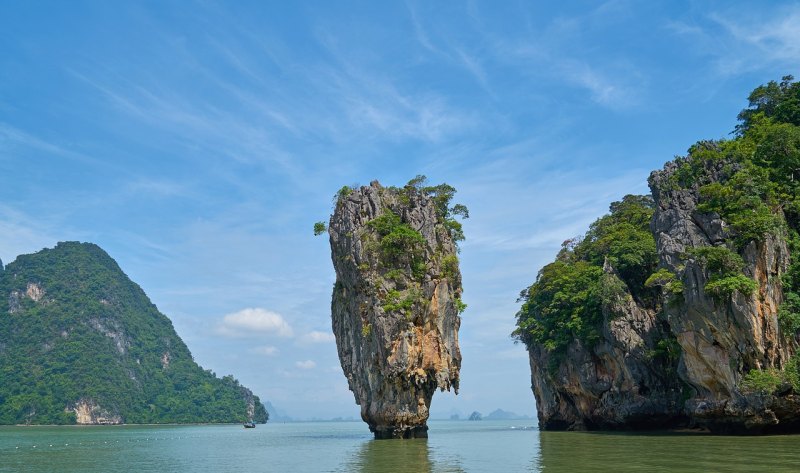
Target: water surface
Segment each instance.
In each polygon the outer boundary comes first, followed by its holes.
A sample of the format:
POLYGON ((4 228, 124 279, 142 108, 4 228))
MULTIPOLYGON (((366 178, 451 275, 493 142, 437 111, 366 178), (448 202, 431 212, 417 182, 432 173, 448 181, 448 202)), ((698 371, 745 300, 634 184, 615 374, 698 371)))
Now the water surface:
POLYGON ((700 471, 743 472, 747 471, 800 472, 800 436, 726 437, 692 434, 635 434, 555 432, 539 432, 533 428, 535 421, 430 421, 430 439, 374 441, 362 422, 293 423, 260 425, 255 429, 244 429, 239 426, 118 426, 54 427, 0 427, 0 472, 185 472, 206 471, 221 472, 487 472, 564 471, 667 472, 700 471))

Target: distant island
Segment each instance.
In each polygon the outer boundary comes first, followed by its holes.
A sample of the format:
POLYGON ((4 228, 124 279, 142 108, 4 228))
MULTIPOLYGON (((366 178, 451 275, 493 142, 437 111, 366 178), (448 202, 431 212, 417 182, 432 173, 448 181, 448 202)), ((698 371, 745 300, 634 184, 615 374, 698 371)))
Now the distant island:
POLYGON ((174 330, 171 321, 156 308, 138 285, 131 281, 108 254, 92 243, 66 242, 34 254, 20 256, 4 268, 0 265, 0 424, 238 423, 248 421, 267 422, 268 414, 258 397, 231 376, 218 377, 195 363, 189 350, 174 330))
POLYGON ((763 433, 800 432, 800 178, 800 84, 790 76, 756 88, 749 97, 749 106, 738 115, 739 123, 730 139, 698 141, 685 155, 669 162, 649 176, 650 195, 629 195, 610 206, 610 213, 596 220, 583 237, 567 240, 554 261, 541 269, 535 282, 522 292, 515 335, 529 351, 540 428, 548 430, 638 429, 698 427, 721 433, 763 433))
POLYGON ((453 411, 448 418, 450 420, 524 420, 529 420, 533 417, 526 415, 521 415, 514 412, 508 411, 499 408, 484 416, 480 411, 473 411, 469 416, 462 416, 461 412, 453 411))

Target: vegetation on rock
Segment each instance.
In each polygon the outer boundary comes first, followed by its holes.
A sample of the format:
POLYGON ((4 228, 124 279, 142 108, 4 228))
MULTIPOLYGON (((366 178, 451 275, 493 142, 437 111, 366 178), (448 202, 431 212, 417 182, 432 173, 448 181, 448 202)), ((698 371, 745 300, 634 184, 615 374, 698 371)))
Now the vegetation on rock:
MULTIPOLYGON (((793 76, 787 76, 779 83, 773 82, 755 89, 749 98, 750 106, 739 114, 740 123, 733 140, 701 141, 691 147, 687 156, 676 160, 679 166, 672 183, 675 189, 697 186, 701 199, 696 211, 708 214, 718 214, 728 226, 731 247, 724 245, 691 249, 686 258, 698 259, 710 274, 705 290, 722 299, 736 292, 749 296, 756 288, 756 282, 742 273, 744 263, 739 253, 752 241, 761 241, 768 234, 788 232, 792 243, 792 265, 784 277, 784 304, 779 315, 784 327, 794 335, 800 328, 800 263, 797 256, 800 225, 800 84, 793 81, 793 76), (708 168, 721 167, 720 180, 708 181, 708 168)), ((606 261, 616 270, 633 295, 644 302, 654 301, 656 294, 650 289, 662 286, 668 293, 679 294, 684 290, 680 276, 664 268, 656 269, 657 257, 654 240, 648 228, 652 213, 652 199, 645 196, 627 196, 620 202, 612 204, 611 213, 594 222, 583 238, 566 242, 555 262, 542 269, 535 284, 521 293, 523 305, 517 316, 517 329, 513 335, 526 343, 541 343, 550 349, 563 348, 574 339, 591 342, 601 320, 599 292, 601 268, 606 261)))
POLYGON ((574 339, 590 345, 598 340, 603 319, 602 304, 617 280, 621 280, 634 296, 648 304, 653 304, 655 290, 645 283, 655 268, 657 261, 655 242, 647 227, 653 212, 653 202, 649 197, 629 195, 610 206, 610 213, 594 222, 584 237, 565 241, 555 261, 542 268, 534 284, 521 292, 520 299, 523 304, 517 315, 517 328, 512 335, 527 344, 540 344, 552 352, 563 352, 574 339), (619 274, 619 278, 605 278, 603 266, 608 264, 619 274))
POLYGON ((71 424, 77 422, 73 406, 83 402, 95 405, 126 423, 170 423, 267 421, 267 414, 260 400, 231 376, 219 377, 195 364, 187 347, 175 332, 169 319, 158 311, 139 286, 129 280, 112 258, 96 245, 67 242, 35 254, 19 256, 0 276, 0 424, 71 424))
MULTIPOLYGON (((615 367, 603 361, 611 349, 640 336, 648 358, 666 360, 663 367, 641 365, 663 379, 678 376, 687 387, 686 406, 664 403, 664 412, 679 419, 687 416, 713 423, 715 416, 721 416, 718 426, 724 430, 740 424, 742 431, 769 427, 761 422, 759 407, 741 397, 750 392, 779 396, 800 393, 798 345, 800 333, 800 84, 788 76, 755 89, 731 139, 698 141, 684 157, 679 157, 651 175, 650 184, 658 209, 650 198, 629 196, 611 206, 611 212, 594 223, 584 237, 565 242, 555 261, 541 269, 534 284, 521 293, 522 304, 513 336, 527 345, 533 360, 543 363, 596 363, 597 379, 580 378, 601 390, 621 373, 608 373, 608 381, 599 374, 615 367), (634 301, 623 309, 627 318, 616 325, 609 301, 615 301, 613 294, 630 294, 634 301), (624 283, 621 291, 613 286, 614 281, 624 283), (715 333, 728 323, 728 333, 715 333)), ((554 426, 563 428, 576 421, 567 412, 576 412, 575 402, 598 398, 594 391, 575 401, 574 380, 568 389, 556 378, 535 382, 534 391, 545 397, 554 426)), ((794 396, 774 405, 784 429, 800 428, 794 396)), ((607 409, 622 398, 608 398, 585 409, 607 409)), ((565 376, 584 372, 582 368, 570 367, 558 372, 565 376)), ((638 405, 635 395, 629 398, 623 409, 638 405)), ((669 397, 676 387, 670 385, 662 395, 669 397)), ((650 389, 639 384, 636 396, 650 389)))
POLYGON ((333 214, 329 221, 328 232, 336 278, 331 305, 333 329, 340 361, 364 420, 377 438, 403 438, 426 437, 430 404, 435 390, 458 389, 461 358, 457 334, 461 319, 458 315, 467 307, 461 299, 462 289, 455 239, 463 239, 463 232, 456 218, 468 216, 465 206, 450 204, 456 190, 448 185, 426 186, 424 176, 418 176, 402 187, 382 187, 378 181, 336 194, 333 214))

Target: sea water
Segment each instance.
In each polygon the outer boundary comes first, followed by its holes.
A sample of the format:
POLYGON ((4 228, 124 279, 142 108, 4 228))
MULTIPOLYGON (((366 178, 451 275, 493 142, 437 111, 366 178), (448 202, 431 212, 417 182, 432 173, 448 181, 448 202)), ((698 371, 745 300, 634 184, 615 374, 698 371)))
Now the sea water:
POLYGON ((120 426, 0 427, 0 472, 332 472, 523 472, 528 471, 701 472, 800 471, 800 436, 724 437, 697 434, 657 433, 622 434, 614 433, 542 432, 535 429, 535 421, 430 421, 429 439, 375 441, 362 422, 270 423, 250 430, 234 425, 200 426, 120 426))

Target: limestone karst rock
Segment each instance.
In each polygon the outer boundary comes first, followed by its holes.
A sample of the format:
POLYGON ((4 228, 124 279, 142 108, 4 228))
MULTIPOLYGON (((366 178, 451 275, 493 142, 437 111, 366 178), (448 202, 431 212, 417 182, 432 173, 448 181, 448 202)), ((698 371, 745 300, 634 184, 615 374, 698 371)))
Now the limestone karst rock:
POLYGON ((800 147, 800 83, 785 75, 780 82, 772 81, 753 90, 731 139, 697 141, 684 156, 676 158, 649 176, 650 196, 628 196, 610 205, 611 212, 593 223, 584 237, 565 241, 554 262, 542 267, 535 283, 523 291, 514 336, 528 347, 540 427, 544 429, 615 429, 696 427, 719 433, 800 433, 800 147))
POLYGON ((460 225, 449 216, 449 197, 428 188, 410 185, 403 188, 384 188, 376 181, 369 185, 354 189, 344 188, 340 193, 328 229, 336 278, 332 299, 332 324, 341 364, 364 420, 377 438, 404 438, 427 437, 427 420, 432 397, 436 390, 458 390, 461 356, 458 343, 459 313, 465 307, 460 299, 462 290, 454 235, 460 234, 460 225))
MULTIPOLYGON (((680 182, 677 172, 688 163, 683 157, 652 173, 649 180, 653 198, 653 214, 649 229, 655 241, 658 266, 674 278, 674 290, 665 290, 649 303, 632 296, 629 284, 620 284, 619 292, 603 299, 599 337, 590 343, 574 338, 559 355, 527 334, 521 338, 528 346, 532 375, 532 384, 541 428, 550 430, 635 429, 701 427, 721 433, 797 432, 800 428, 800 398, 786 381, 771 392, 747 389, 742 384, 749 371, 778 372, 788 365, 797 348, 796 338, 781 332, 778 313, 784 298, 782 279, 791 261, 785 229, 779 228, 738 246, 730 226, 717 213, 704 211, 700 187, 727 181, 738 170, 737 163, 723 159, 707 161, 690 184, 680 182), (752 292, 736 290, 715 293, 709 285, 718 276, 707 260, 708 250, 728 255, 742 262, 738 277, 755 287, 752 292)), ((606 260, 604 275, 619 279, 613 266, 606 260)))

